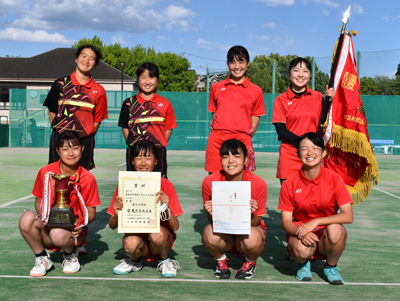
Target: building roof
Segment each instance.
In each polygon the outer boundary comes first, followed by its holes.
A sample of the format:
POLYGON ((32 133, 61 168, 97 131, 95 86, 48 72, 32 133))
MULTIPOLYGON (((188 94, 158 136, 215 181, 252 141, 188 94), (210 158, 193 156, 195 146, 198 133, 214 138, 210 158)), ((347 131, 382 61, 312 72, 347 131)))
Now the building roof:
MULTIPOLYGON (((0 79, 5 80, 34 80, 53 81, 57 78, 71 74, 76 68, 75 58, 76 48, 58 48, 29 58, 13 57, 0 57, 0 79)), ((106 63, 100 61, 98 65, 93 70, 91 74, 96 81, 121 81, 121 71, 106 63)), ((125 74, 124 75, 124 82, 134 82, 135 79, 125 74)))

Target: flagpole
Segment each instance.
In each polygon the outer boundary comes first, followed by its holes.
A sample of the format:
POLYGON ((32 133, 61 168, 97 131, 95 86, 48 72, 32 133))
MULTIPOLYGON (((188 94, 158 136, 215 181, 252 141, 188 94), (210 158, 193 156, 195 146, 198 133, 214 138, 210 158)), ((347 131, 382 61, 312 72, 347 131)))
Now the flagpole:
MULTIPOLYGON (((343 25, 341 31, 341 32, 336 50, 336 52, 334 55, 334 59, 333 63, 331 67, 330 81, 329 82, 328 88, 332 88, 334 83, 335 75, 341 49, 345 33, 346 26, 349 18, 351 5, 350 5, 347 10, 344 14, 342 21, 343 25)), ((329 97, 325 96, 325 104, 321 119, 320 118, 319 125, 319 135, 322 136, 323 130, 323 125, 325 124, 332 99, 329 97)))

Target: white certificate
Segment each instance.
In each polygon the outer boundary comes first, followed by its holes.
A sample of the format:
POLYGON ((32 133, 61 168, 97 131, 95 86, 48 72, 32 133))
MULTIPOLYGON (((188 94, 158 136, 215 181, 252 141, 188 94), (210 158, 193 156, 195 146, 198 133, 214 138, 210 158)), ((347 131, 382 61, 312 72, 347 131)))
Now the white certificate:
POLYGON ((157 202, 157 198, 156 193, 160 191, 161 179, 161 172, 145 172, 119 171, 119 189, 118 194, 123 200, 123 209, 118 214, 118 233, 160 233, 160 206, 157 202))
POLYGON ((212 184, 212 201, 213 207, 212 211, 213 221, 213 232, 217 233, 238 234, 250 234, 251 228, 251 210, 250 206, 251 192, 251 182, 247 181, 214 181, 212 184))

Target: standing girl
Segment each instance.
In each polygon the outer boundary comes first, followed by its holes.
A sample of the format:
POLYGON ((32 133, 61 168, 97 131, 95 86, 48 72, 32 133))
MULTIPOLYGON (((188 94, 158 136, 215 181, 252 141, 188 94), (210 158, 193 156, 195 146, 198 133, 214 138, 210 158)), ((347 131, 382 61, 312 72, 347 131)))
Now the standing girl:
MULTIPOLYGON (((113 273, 120 275, 138 271, 143 268, 143 260, 150 261, 159 260, 158 268, 163 277, 175 277, 177 272, 178 262, 169 258, 169 252, 172 247, 176 237, 175 231, 179 228, 179 223, 177 216, 183 214, 175 189, 171 182, 165 178, 161 178, 161 191, 157 192, 159 202, 166 205, 166 219, 161 221, 160 226, 160 233, 125 234, 122 244, 124 252, 129 257, 120 261, 120 264, 113 269, 113 273)), ((150 172, 154 170, 158 159, 158 153, 153 143, 149 141, 143 140, 133 144, 131 151, 131 160, 135 171, 146 172, 150 172)), ((107 211, 111 216, 109 220, 110 229, 114 229, 118 227, 118 211, 123 209, 123 202, 122 198, 118 196, 118 186, 117 187, 113 199, 107 211)))
POLYGON ((172 134, 172 130, 177 127, 173 108, 169 100, 157 94, 157 87, 159 80, 159 69, 155 64, 147 62, 140 65, 136 72, 137 78, 139 85, 139 93, 125 100, 121 109, 118 126, 122 127, 122 132, 127 144, 126 158, 127 170, 131 171, 135 170, 131 158, 132 147, 135 142, 142 139, 152 141, 156 146, 159 159, 155 167, 155 171, 160 171, 163 178, 167 178, 167 153, 166 149, 169 140, 172 134))
MULTIPOLYGON (((275 100, 273 110, 273 118, 272 122, 275 126, 279 138, 282 142, 280 147, 276 178, 280 178, 281 184, 290 176, 295 173, 302 167, 302 163, 296 155, 296 140, 303 134, 307 132, 317 132, 324 104, 324 99, 322 93, 309 89, 307 86, 311 76, 311 64, 307 59, 299 57, 291 61, 289 68, 289 76, 291 84, 287 91, 278 96, 275 100)), ((327 86, 325 94, 333 100, 334 94, 334 89, 327 86)))
POLYGON ((282 226, 287 234, 288 250, 293 259, 297 262, 296 271, 297 269, 296 279, 300 281, 311 281, 312 275, 310 269, 310 259, 327 259, 323 271, 323 278, 331 284, 336 285, 345 284, 338 271, 337 264, 345 248, 347 239, 347 232, 343 224, 349 224, 353 222, 352 199, 341 176, 325 168, 320 165, 322 159, 326 154, 322 138, 316 133, 305 133, 300 137, 297 146, 297 155, 303 166, 300 170, 283 183, 281 190, 278 209, 281 210, 282 226))
POLYGON ((227 140, 232 139, 238 139, 244 143, 248 152, 248 156, 246 166, 246 170, 253 171, 256 169, 254 151, 252 142, 252 138, 258 127, 260 116, 265 115, 264 101, 261 88, 251 83, 247 77, 246 72, 250 62, 250 57, 248 52, 243 46, 234 46, 227 52, 227 62, 231 75, 225 80, 217 83, 212 86, 210 94, 208 110, 212 113, 211 130, 207 141, 205 170, 210 173, 219 172, 222 168, 219 153, 222 143, 227 140))
POLYGON ((82 45, 77 50, 75 55, 76 69, 71 75, 62 77, 58 79, 54 82, 48 95, 43 105, 48 107, 49 118, 53 131, 51 137, 50 146, 49 163, 57 162, 60 158, 57 151, 57 143, 59 135, 65 131, 73 131, 78 133, 82 140, 84 148, 80 162, 81 166, 88 170, 94 168, 93 153, 95 142, 94 137, 101 124, 102 120, 108 118, 107 107, 107 97, 104 88, 92 79, 91 72, 99 62, 102 56, 98 48, 92 45, 82 45))

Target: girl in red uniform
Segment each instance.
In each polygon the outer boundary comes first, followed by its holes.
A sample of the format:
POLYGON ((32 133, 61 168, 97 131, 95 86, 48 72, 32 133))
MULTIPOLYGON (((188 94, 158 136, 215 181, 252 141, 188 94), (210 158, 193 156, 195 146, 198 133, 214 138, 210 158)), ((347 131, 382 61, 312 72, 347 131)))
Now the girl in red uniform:
MULTIPOLYGON (((167 215, 166 220, 161 220, 160 233, 125 234, 122 242, 124 251, 128 258, 122 259, 119 264, 113 270, 114 274, 122 275, 132 272, 140 271, 143 267, 143 260, 152 261, 159 259, 158 268, 163 277, 175 277, 179 265, 178 262, 169 258, 169 251, 172 247, 176 237, 175 231, 179 228, 179 223, 177 216, 183 214, 179 201, 174 188, 171 182, 165 178, 161 178, 161 190, 157 193, 160 204, 165 204, 167 208, 165 212, 167 215)), ((157 163, 158 155, 156 148, 152 142, 144 140, 135 143, 132 148, 131 153, 131 158, 135 171, 145 172, 149 172, 153 171, 157 163)), ((118 196, 118 186, 117 187, 113 199, 107 211, 111 216, 109 220, 110 229, 114 229, 118 227, 118 211, 123 209, 123 202, 122 198, 118 196)))
POLYGON ((325 168, 320 165, 322 159, 326 154, 322 138, 318 134, 310 132, 301 136, 297 145, 297 155, 303 165, 301 169, 284 182, 281 189, 278 209, 281 210, 282 225, 287 234, 288 249, 292 258, 297 262, 296 271, 297 269, 296 279, 302 281, 311 281, 312 275, 310 269, 310 259, 327 259, 323 272, 323 278, 331 284, 336 285, 345 284, 338 271, 337 263, 346 245, 347 232, 343 224, 349 224, 353 222, 352 199, 341 176, 325 168))
POLYGON ((241 141, 234 139, 230 139, 223 143, 220 150, 220 157, 222 168, 220 171, 206 177, 203 181, 202 187, 203 203, 209 222, 204 228, 203 233, 203 245, 214 258, 216 262, 216 268, 214 274, 216 278, 225 279, 230 278, 231 272, 228 266, 226 252, 237 254, 245 254, 245 258, 242 267, 235 273, 235 278, 240 279, 249 279, 253 277, 256 269, 256 259, 263 253, 267 227, 261 217, 265 214, 265 210, 267 199, 267 186, 264 180, 252 173, 245 170, 245 164, 247 160, 247 150, 245 146, 241 141), (240 235, 221 233, 214 233, 212 224, 213 220, 212 185, 213 181, 251 181, 251 198, 250 202, 251 226, 251 233, 248 235, 240 235))
POLYGON ((136 71, 139 87, 139 93, 125 100, 121 109, 118 126, 122 127, 122 132, 127 144, 126 161, 128 171, 133 171, 134 169, 130 154, 132 150, 132 147, 135 142, 143 139, 148 140, 154 143, 157 149, 158 155, 158 160, 154 171, 161 171, 162 177, 167 178, 167 152, 166 148, 173 131, 177 126, 172 105, 169 100, 157 94, 157 87, 159 80, 159 69, 154 63, 147 62, 140 65, 136 71))
POLYGON ((65 76, 55 80, 48 95, 43 105, 48 107, 49 119, 53 130, 50 142, 49 163, 58 161, 60 158, 56 150, 57 146, 58 136, 63 132, 67 130, 77 132, 82 139, 84 149, 80 161, 80 165, 88 170, 94 168, 93 153, 95 142, 94 138, 98 130, 103 119, 108 119, 107 106, 107 98, 106 93, 103 87, 92 79, 91 72, 101 60, 102 56, 98 48, 92 45, 82 45, 77 50, 75 55, 76 69, 70 76, 65 76))
MULTIPOLYGON (((295 173, 302 167, 302 163, 296 155, 296 140, 303 134, 309 132, 318 132, 318 125, 324 103, 323 95, 319 92, 311 90, 307 86, 311 76, 311 66, 309 60, 299 57, 291 61, 289 68, 289 77, 291 81, 291 85, 286 91, 276 98, 273 109, 273 118, 272 122, 275 126, 279 138, 282 142, 280 147, 276 178, 280 178, 281 184, 290 176, 295 173)), ((334 89, 327 86, 325 94, 333 100, 334 94, 334 89)))
POLYGON ((91 223, 96 217, 96 206, 100 205, 100 201, 96 182, 94 176, 88 171, 79 165, 84 147, 81 139, 76 132, 66 132, 60 134, 59 139, 56 145, 56 150, 61 160, 47 165, 41 168, 37 176, 32 194, 36 197, 35 204, 35 208, 36 212, 26 210, 22 215, 19 222, 19 228, 23 237, 36 256, 36 260, 35 265, 30 272, 31 277, 40 277, 46 275, 47 271, 54 265, 45 249, 53 251, 63 250, 64 260, 62 264, 64 273, 75 273, 79 271, 80 267, 78 259, 78 246, 84 246, 88 231, 87 224, 91 223), (60 228, 45 229, 46 222, 42 220, 41 214, 43 205, 46 199, 46 193, 45 184, 49 173, 54 174, 64 173, 74 175, 69 179, 73 184, 68 186, 67 198, 74 210, 76 216, 75 229, 72 231, 60 228), (86 210, 84 207, 87 207, 87 215, 85 214, 86 210))
POLYGON ((225 80, 214 84, 211 88, 208 110, 212 113, 211 130, 207 141, 205 170, 211 173, 217 172, 221 170, 221 166, 219 154, 220 148, 223 142, 229 139, 238 139, 244 143, 248 151, 248 156, 246 166, 246 170, 253 171, 256 169, 254 151, 252 143, 252 138, 258 127, 261 116, 265 115, 264 101, 261 88, 251 83, 246 75, 246 71, 250 63, 250 57, 248 52, 243 46, 235 46, 230 48, 227 54, 227 63, 231 75, 225 80))

